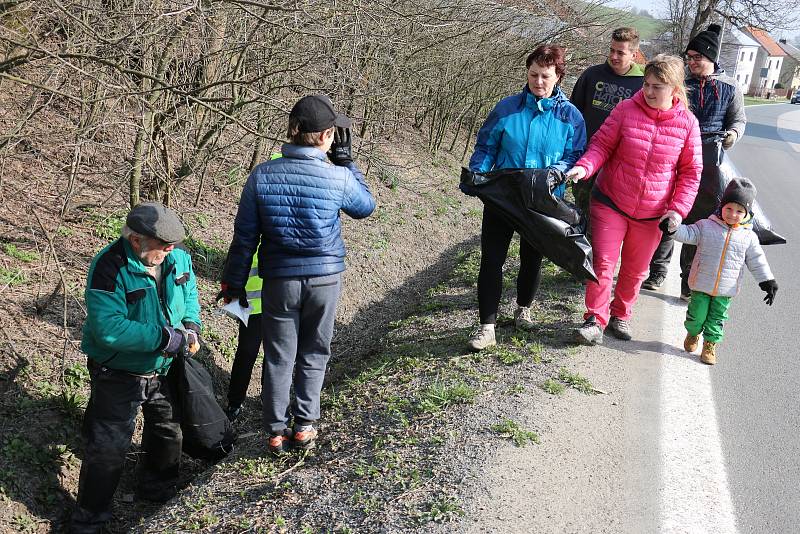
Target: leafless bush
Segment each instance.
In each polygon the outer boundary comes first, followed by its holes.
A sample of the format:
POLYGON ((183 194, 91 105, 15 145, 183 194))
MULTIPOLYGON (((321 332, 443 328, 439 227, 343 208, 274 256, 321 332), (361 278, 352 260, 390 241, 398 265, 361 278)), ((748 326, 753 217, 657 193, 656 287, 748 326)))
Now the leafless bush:
POLYGON ((556 3, 540 1, 421 0, 324 2, 304 0, 282 3, 252 0, 14 0, 0 3, 0 88, 16 96, 1 118, 5 133, 0 139, 0 162, 13 157, 42 158, 51 172, 66 177, 62 214, 70 209, 72 197, 95 172, 106 173, 111 192, 125 184, 131 205, 144 198, 173 202, 177 194, 200 201, 208 179, 223 175, 239 179, 282 140, 286 113, 299 94, 325 91, 356 120, 362 150, 369 150, 373 140, 389 138, 401 128, 414 127, 426 136, 431 153, 447 148, 465 155, 478 125, 495 101, 524 84, 523 57, 538 43, 556 40, 581 55, 589 33, 599 25, 592 15, 556 3))

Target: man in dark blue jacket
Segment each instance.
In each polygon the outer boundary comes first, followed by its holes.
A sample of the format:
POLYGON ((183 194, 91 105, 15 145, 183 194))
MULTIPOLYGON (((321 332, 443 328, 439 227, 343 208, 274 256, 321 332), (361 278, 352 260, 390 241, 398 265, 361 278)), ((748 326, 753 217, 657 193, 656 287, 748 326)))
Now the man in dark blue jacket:
POLYGON ((355 219, 368 217, 376 206, 362 174, 352 159, 350 140, 350 120, 335 111, 329 98, 323 95, 311 95, 300 99, 289 113, 288 142, 282 148, 282 157, 261 164, 253 170, 243 190, 235 222, 234 233, 222 279, 227 286, 223 296, 227 299, 243 297, 253 255, 258 247, 259 274, 264 280, 262 295, 262 325, 264 352, 264 367, 262 385, 263 423, 270 435, 269 450, 276 455, 290 446, 310 448, 318 434, 313 424, 320 416, 320 394, 328 360, 346 250, 341 235, 339 209, 355 219), (294 420, 292 431, 289 419, 290 391, 293 385, 295 397, 290 409, 294 420))
MULTIPOLYGON (((728 151, 744 135, 746 119, 742 92, 737 82, 726 74, 717 62, 720 46, 720 26, 712 23, 707 29, 697 34, 689 43, 685 52, 685 58, 689 74, 686 84, 690 107, 698 119, 701 135, 720 132, 722 151, 728 151)), ((718 179, 716 168, 721 161, 715 135, 705 135, 702 144, 704 168, 700 186, 701 192, 695 200, 695 205, 684 222, 688 224, 709 217, 715 208, 703 209, 701 200, 704 183, 715 183, 718 179)), ((649 275, 640 287, 652 290, 660 288, 666 277, 674 246, 673 238, 665 232, 651 260, 649 275)), ((688 283, 689 272, 696 252, 696 246, 682 244, 680 256, 681 278, 681 299, 688 302, 691 292, 688 283)))

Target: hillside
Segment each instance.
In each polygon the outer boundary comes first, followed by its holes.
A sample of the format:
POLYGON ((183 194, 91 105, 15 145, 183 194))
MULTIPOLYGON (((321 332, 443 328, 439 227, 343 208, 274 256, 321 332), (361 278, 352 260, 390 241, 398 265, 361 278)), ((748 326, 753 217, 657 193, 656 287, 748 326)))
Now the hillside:
MULTIPOLYGON (((93 255, 117 236, 131 202, 154 198, 174 206, 186 223, 203 306, 204 348, 198 357, 210 369, 223 402, 236 340, 236 325, 216 312, 219 272, 231 235, 239 195, 250 168, 282 144, 287 110, 300 94, 325 92, 356 121, 354 149, 379 206, 366 221, 342 221, 349 257, 325 397, 326 418, 319 454, 275 463, 267 457, 258 415, 260 374, 253 375, 236 454, 216 468, 187 458, 182 473, 186 488, 166 507, 147 506, 133 499, 131 485, 140 437, 137 432, 116 501, 112 532, 173 530, 246 531, 245 520, 264 531, 299 531, 307 514, 310 531, 361 529, 415 530, 420 524, 456 521, 465 506, 458 479, 479 468, 487 443, 517 433, 490 430, 505 418, 487 406, 504 407, 518 395, 547 396, 540 383, 558 378, 579 285, 550 265, 537 309, 542 329, 523 336, 504 326, 498 351, 476 359, 464 353, 464 342, 477 321, 475 283, 481 204, 457 191, 458 176, 482 120, 499 98, 520 89, 524 57, 538 42, 556 40, 585 55, 587 45, 563 26, 522 39, 512 31, 536 16, 556 20, 543 3, 520 9, 466 0, 439 9, 421 0, 390 6, 377 2, 275 5, 255 0, 206 3, 25 0, 0 4, 0 292, 0 532, 61 532, 74 503, 81 458, 80 424, 89 394, 88 373, 80 346, 86 273, 93 255), (324 493, 327 506, 309 511, 308 501, 324 493), (290 491, 296 476, 303 490, 290 491), (261 510, 249 518, 242 508, 261 510)), ((511 303, 503 302, 506 327, 511 303)))

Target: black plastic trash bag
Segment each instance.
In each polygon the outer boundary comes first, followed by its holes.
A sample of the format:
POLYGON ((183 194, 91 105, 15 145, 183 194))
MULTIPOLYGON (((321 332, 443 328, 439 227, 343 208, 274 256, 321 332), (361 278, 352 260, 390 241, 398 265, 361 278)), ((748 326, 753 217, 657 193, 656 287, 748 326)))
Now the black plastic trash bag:
POLYGON ((219 461, 234 449, 235 435, 231 423, 214 396, 212 377, 199 361, 188 357, 175 357, 169 371, 170 378, 173 382, 180 416, 180 424, 183 435, 182 450, 189 456, 214 462, 219 461))
POLYGON ((475 173, 463 167, 461 175, 460 189, 466 194, 480 198, 485 205, 493 209, 529 243, 551 261, 581 280, 597 281, 592 265, 592 249, 583 232, 585 222, 579 210, 572 204, 554 195, 553 190, 565 181, 563 173, 552 169, 504 169, 482 173, 475 173))
MULTIPOLYGON (((719 132, 704 133, 702 146, 703 158, 703 169, 699 189, 691 211, 686 218, 685 223, 690 224, 707 217, 714 213, 718 207, 725 189, 732 178, 742 176, 720 145, 722 137, 719 132)), ((753 204, 753 229, 759 239, 760 245, 785 244, 786 240, 772 229, 771 223, 756 200, 753 204)))

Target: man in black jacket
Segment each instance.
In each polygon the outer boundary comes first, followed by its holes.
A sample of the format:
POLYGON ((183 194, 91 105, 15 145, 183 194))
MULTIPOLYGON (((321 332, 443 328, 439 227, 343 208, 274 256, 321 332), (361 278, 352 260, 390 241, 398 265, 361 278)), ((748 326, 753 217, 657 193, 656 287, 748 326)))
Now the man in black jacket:
MULTIPOLYGON (((593 135, 600 127, 616 105, 624 99, 629 98, 642 87, 644 73, 642 66, 634 61, 639 45, 639 34, 634 28, 622 27, 615 29, 612 33, 607 61, 587 68, 576 81, 570 99, 571 103, 577 107, 584 117, 587 133, 587 145, 593 135)), ((577 183, 572 187, 576 203, 583 213, 588 214, 591 191, 595 179, 591 179, 577 183)), ((587 235, 589 230, 587 216, 587 235)))

